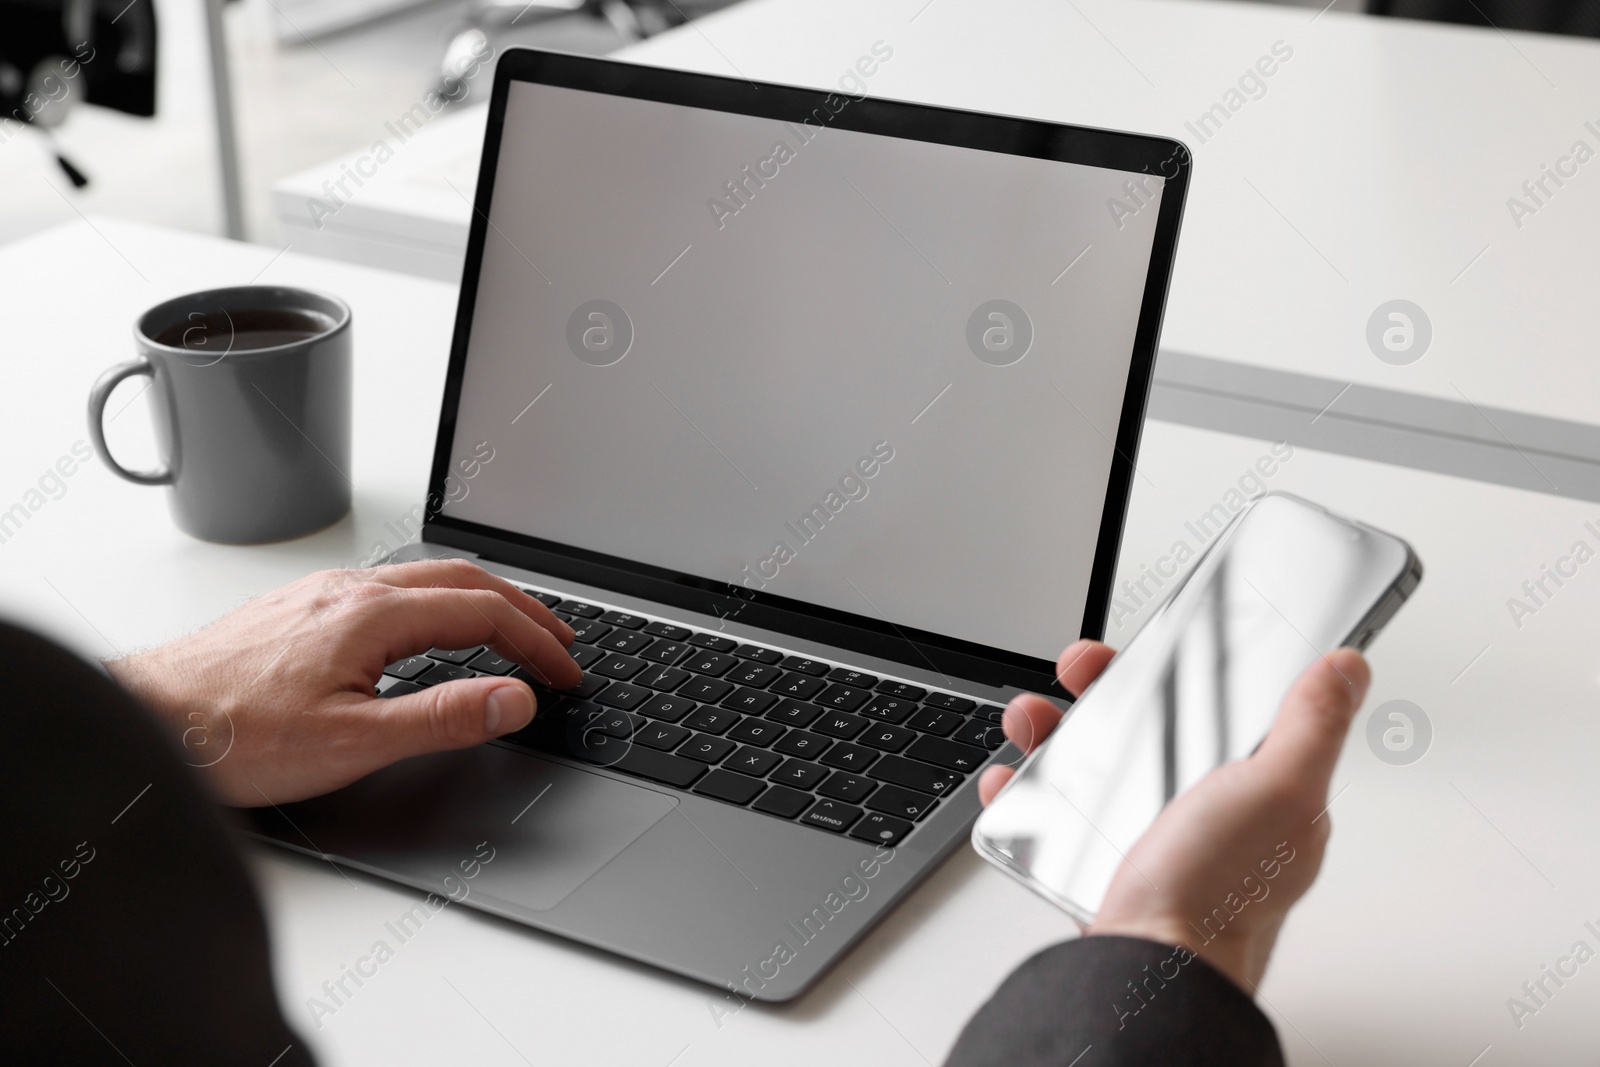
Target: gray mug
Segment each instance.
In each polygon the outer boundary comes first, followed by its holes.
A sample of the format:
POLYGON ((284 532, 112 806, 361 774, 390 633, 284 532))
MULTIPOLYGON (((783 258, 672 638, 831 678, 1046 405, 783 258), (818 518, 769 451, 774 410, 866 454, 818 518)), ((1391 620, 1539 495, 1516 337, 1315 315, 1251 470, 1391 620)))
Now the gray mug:
POLYGON ((98 455, 116 474, 140 485, 167 485, 173 518, 181 529, 202 540, 235 544, 281 541, 321 529, 344 517, 351 505, 351 312, 346 304, 334 297, 282 286, 245 286, 198 292, 170 300, 147 311, 135 324, 136 359, 109 369, 93 386, 89 400, 90 435, 98 455), (111 455, 104 436, 105 405, 115 385, 134 375, 150 376, 157 441, 165 466, 149 473, 125 469, 111 455))

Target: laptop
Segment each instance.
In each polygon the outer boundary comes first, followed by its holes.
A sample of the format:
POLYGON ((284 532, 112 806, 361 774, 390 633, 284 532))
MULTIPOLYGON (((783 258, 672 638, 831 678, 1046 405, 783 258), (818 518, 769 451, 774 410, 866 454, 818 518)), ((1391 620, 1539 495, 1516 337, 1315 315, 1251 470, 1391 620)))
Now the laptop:
MULTIPOLYGON (((1023 690, 1066 700, 1052 665, 1066 643, 1103 632, 1191 161, 1172 140, 530 50, 511 50, 497 68, 423 527, 397 558, 464 557, 523 586, 574 626, 585 681, 573 692, 543 690, 530 728, 473 750, 408 760, 327 797, 256 813, 255 831, 270 841, 475 908, 759 1001, 785 1001, 803 992, 970 834, 983 767, 1020 758, 998 730, 1002 706, 1023 690)), ((484 649, 431 650, 390 666, 379 693, 523 669, 484 649)), ((858 63, 854 87, 893 62, 881 42, 858 63)))

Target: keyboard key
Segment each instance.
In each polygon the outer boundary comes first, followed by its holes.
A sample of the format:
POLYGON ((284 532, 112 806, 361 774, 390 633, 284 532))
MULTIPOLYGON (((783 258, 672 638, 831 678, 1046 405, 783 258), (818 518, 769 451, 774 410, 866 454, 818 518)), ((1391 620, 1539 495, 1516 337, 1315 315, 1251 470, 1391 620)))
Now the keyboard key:
POLYGON ((849 830, 849 836, 864 841, 892 846, 898 843, 912 828, 911 823, 878 812, 869 812, 849 830))
POLYGON ((563 692, 568 695, 583 698, 593 697, 607 686, 609 682, 607 678, 594 674, 585 674, 577 685, 563 692))
POLYGON ((765 777, 783 762, 784 757, 763 749, 746 746, 740 748, 723 763, 725 767, 759 778, 765 777))
POLYGON ((799 673, 787 673, 771 686, 769 691, 801 700, 807 700, 826 687, 826 683, 822 679, 799 673))
POLYGON ((954 741, 983 748, 991 751, 1000 747, 1005 742, 1002 729, 981 718, 974 718, 966 721, 951 737, 954 741))
POLYGON ((697 673, 714 677, 722 675, 737 665, 739 661, 730 656, 714 652, 702 652, 691 655, 681 662, 681 666, 697 673))
POLYGON ((749 644, 739 645, 733 653, 741 658, 751 660, 764 665, 776 665, 783 659, 782 654, 775 650, 749 644))
POLYGON ((603 613, 600 617, 601 621, 611 625, 631 630, 637 630, 644 626, 647 620, 641 617, 627 613, 611 610, 603 613))
POLYGON ((568 650, 572 659, 582 668, 586 670, 608 654, 603 651, 591 646, 575 645, 568 650))
POLYGON ((766 713, 766 718, 791 726, 802 727, 807 726, 823 713, 823 709, 797 700, 787 699, 781 701, 766 713))
POLYGON ((398 697, 422 691, 424 687, 408 681, 399 680, 384 689, 378 696, 385 698, 398 697))
POLYGON ((744 663, 724 677, 737 684, 759 689, 763 688, 783 674, 778 668, 758 663, 744 663))
POLYGON ((736 804, 746 805, 766 788, 764 783, 757 779, 719 769, 708 773, 694 787, 693 792, 736 804))
POLYGON ((628 683, 619 682, 608 686, 595 697, 596 702, 612 707, 628 710, 636 708, 653 695, 648 689, 628 683))
POLYGON ((524 747, 566 755, 564 745, 558 745, 552 742, 553 738, 564 737, 564 723, 558 722, 552 725, 551 713, 541 706, 531 723, 519 731, 498 738, 524 747))
POLYGON ((500 656, 492 651, 485 649, 472 659, 468 665, 471 669, 481 672, 494 675, 506 675, 516 668, 517 664, 500 656))
POLYGON ((854 711, 867 701, 870 695, 867 691, 844 685, 836 684, 830 686, 817 697, 814 702, 835 709, 847 711, 854 711))
POLYGON ((693 700, 709 703, 717 703, 735 688, 731 683, 718 679, 699 677, 692 679, 676 690, 677 695, 693 700))
POLYGON ((744 718, 727 732, 726 736, 740 742, 761 747, 768 747, 786 732, 786 728, 773 722, 752 716, 744 718))
POLYGON ((384 671, 385 674, 405 680, 409 680, 424 672, 432 665, 432 661, 423 656, 409 656, 387 666, 384 671))
MULTIPOLYGON (((868 796, 878 785, 869 779, 841 770, 835 772, 815 789, 820 795, 847 802, 858 803, 868 796)), ((896 788, 891 785, 883 788, 896 788)))
POLYGON ((937 802, 934 798, 923 793, 885 783, 867 802, 867 806, 871 809, 914 820, 919 818, 934 806, 937 802))
POLYGON ((643 661, 625 656, 613 654, 593 667, 592 673, 615 679, 622 680, 630 679, 644 669, 646 665, 643 661))
POLYGON ((828 664, 807 658, 796 656, 787 656, 782 661, 782 666, 789 670, 819 677, 824 676, 830 668, 828 664))
POLYGON ((863 771, 878 758, 878 752, 849 743, 842 742, 834 745, 819 758, 823 764, 840 769, 858 772, 863 771))
POLYGON ((845 740, 853 739, 869 725, 869 721, 853 715, 841 713, 829 713, 824 715, 811 726, 812 730, 830 737, 845 740))
POLYGON ((694 735, 676 750, 678 755, 707 763, 717 763, 736 748, 735 744, 723 738, 701 733, 694 735))
POLYGON ((976 702, 966 698, 938 692, 929 693, 922 702, 932 707, 964 714, 971 712, 976 706, 976 702))
POLYGON ((974 717, 980 717, 997 726, 1001 725, 1004 709, 1001 705, 980 705, 974 713, 974 717))
POLYGON ((802 792, 779 785, 772 785, 752 806, 754 810, 788 819, 794 818, 810 806, 814 798, 808 793, 802 792))
POLYGON ((559 606, 562 612, 585 619, 591 619, 598 618, 602 613, 602 609, 597 606, 574 600, 563 600, 559 606))
POLYGON ((876 685, 879 680, 876 676, 846 668, 840 667, 830 671, 826 677, 830 681, 858 688, 869 689, 876 685))
POLYGON ((861 715, 881 721, 896 724, 904 723, 918 707, 909 700, 885 696, 872 698, 860 711, 861 715))
POLYGON ((672 642, 680 643, 685 641, 691 634, 690 629, 661 621, 653 621, 644 625, 642 632, 657 637, 664 638, 672 642))
POLYGON ((888 752, 899 752, 918 736, 913 731, 900 727, 886 724, 874 726, 858 738, 859 743, 888 752))
POLYGON ((721 735, 742 718, 737 713, 716 707, 701 706, 682 721, 684 725, 691 729, 721 735))
POLYGON ((660 691, 674 691, 692 676, 687 672, 680 669, 663 665, 648 668, 634 679, 635 683, 660 691))
POLYGON ((523 591, 546 607, 552 609, 562 602, 560 598, 552 594, 532 589, 524 589, 523 591))
POLYGON ((953 792, 962 780, 962 775, 941 771, 928 765, 893 755, 884 755, 867 771, 868 775, 878 780, 934 795, 943 795, 953 792))
POLYGON ((602 708, 584 723, 586 729, 596 729, 609 736, 619 738, 629 738, 644 721, 624 710, 613 708, 602 708))
POLYGON ((552 751, 603 766, 614 766, 634 747, 630 740, 614 738, 597 729, 580 731, 572 730, 552 746, 552 751))
POLYGON ((948 736, 965 720, 956 713, 929 708, 923 708, 909 719, 906 725, 914 729, 939 736, 948 736))
POLYGON ((906 683, 887 679, 878 683, 876 687, 877 691, 888 696, 913 701, 920 701, 927 695, 926 690, 920 687, 906 683))
POLYGON ((570 625, 574 628, 576 642, 592 644, 610 633, 613 628, 596 620, 585 620, 580 618, 574 620, 570 625))
POLYGON ((772 694, 749 688, 738 688, 721 702, 723 707, 749 714, 760 714, 778 702, 778 698, 772 694))
POLYGON ((793 758, 787 760, 775 771, 770 775, 771 781, 801 789, 811 790, 828 776, 828 772, 823 768, 814 764, 793 758))
POLYGON ((686 654, 690 651, 691 646, 681 641, 659 640, 640 653, 641 657, 651 662, 668 665, 677 663, 686 654))
POLYGON ((863 815, 862 809, 851 805, 825 799, 819 801, 802 817, 801 822, 820 827, 838 833, 846 830, 863 815))
POLYGON ((653 694, 648 700, 637 707, 636 711, 649 717, 671 723, 677 722, 698 706, 695 702, 676 696, 653 694))
POLYGON ((720 653, 727 653, 733 651, 739 643, 726 637, 708 633, 694 633, 687 639, 691 644, 720 653))
POLYGON ((630 745, 628 750, 620 759, 609 765, 616 769, 680 788, 686 788, 707 771, 705 766, 695 761, 637 745, 630 745))
POLYGON ((590 701, 567 698, 560 701, 545 713, 550 729, 560 727, 565 730, 569 739, 576 739, 588 732, 606 733, 597 721, 610 710, 590 701))
POLYGON ((973 773, 990 757, 987 750, 931 736, 918 737, 905 752, 906 756, 965 773, 973 773))
POLYGON ((479 653, 484 650, 484 646, 480 645, 471 648, 459 650, 452 650, 430 649, 426 654, 429 658, 456 665, 465 665, 479 653))
POLYGON ((792 730, 772 745, 774 750, 784 754, 812 759, 817 758, 833 743, 822 736, 801 730, 792 730))
POLYGON ((596 647, 615 652, 631 655, 637 653, 651 645, 654 639, 645 635, 618 628, 594 643, 596 647))
POLYGON ((456 666, 441 662, 435 662, 424 672, 411 679, 415 684, 429 686, 450 681, 472 678, 478 676, 474 672, 464 667, 456 666))
POLYGON ((669 723, 649 722, 635 734, 634 740, 639 743, 661 751, 671 751, 690 736, 690 731, 669 723))

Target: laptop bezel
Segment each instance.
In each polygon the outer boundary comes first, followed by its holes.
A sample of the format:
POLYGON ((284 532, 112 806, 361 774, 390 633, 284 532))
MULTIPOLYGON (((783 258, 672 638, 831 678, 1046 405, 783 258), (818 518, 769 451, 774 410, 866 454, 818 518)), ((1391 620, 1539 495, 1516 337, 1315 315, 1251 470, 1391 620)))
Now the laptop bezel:
POLYGON ((1191 166, 1191 154, 1181 142, 1163 138, 869 97, 849 97, 833 92, 674 70, 599 58, 520 48, 503 52, 496 66, 421 537, 425 542, 466 550, 501 563, 872 656, 906 663, 996 687, 1012 686, 1064 697, 1051 661, 589 550, 442 514, 484 247, 491 233, 489 220, 509 86, 515 80, 797 123, 825 114, 830 127, 1146 174, 1165 179, 1080 632, 1095 639, 1103 637, 1152 377, 1191 166))

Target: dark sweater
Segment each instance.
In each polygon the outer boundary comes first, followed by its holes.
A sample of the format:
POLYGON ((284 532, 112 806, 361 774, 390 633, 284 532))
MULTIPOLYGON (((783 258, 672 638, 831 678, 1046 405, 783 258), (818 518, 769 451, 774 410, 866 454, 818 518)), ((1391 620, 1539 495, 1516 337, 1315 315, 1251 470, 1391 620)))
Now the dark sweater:
MULTIPOLYGON (((6 725, 0 749, 0 826, 4 827, 5 855, 0 868, 0 1047, 7 1062, 93 1064, 249 1064, 308 1067, 314 1060, 284 1020, 273 988, 264 915, 221 815, 163 731, 133 699, 97 670, 37 635, 0 623, 0 693, 6 725)), ((1271 1024, 1230 981, 1196 958, 1177 963, 1173 947, 1127 938, 1093 937, 1047 948, 1018 969, 969 1023, 950 1059, 952 1067, 1150 1065, 1265 1067, 1282 1063, 1271 1024)))

